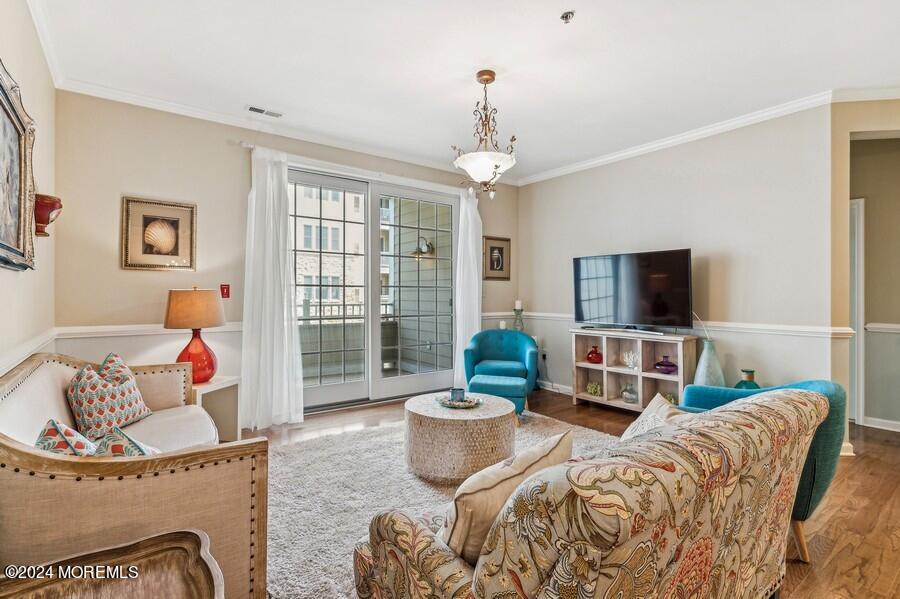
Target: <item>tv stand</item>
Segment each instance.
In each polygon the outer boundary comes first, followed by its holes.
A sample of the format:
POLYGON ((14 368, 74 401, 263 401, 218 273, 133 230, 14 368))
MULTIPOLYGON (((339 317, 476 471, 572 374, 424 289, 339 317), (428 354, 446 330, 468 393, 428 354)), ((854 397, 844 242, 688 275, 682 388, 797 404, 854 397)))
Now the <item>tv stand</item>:
POLYGON ((623 328, 571 328, 573 353, 573 377, 572 396, 574 405, 584 401, 640 413, 658 393, 669 396, 676 405, 680 402, 685 385, 692 383, 697 361, 697 337, 623 328), (676 372, 668 374, 657 371, 654 365, 666 356, 679 367, 676 372), (594 345, 604 354, 600 364, 588 362, 586 356, 594 345), (630 384, 637 396, 637 402, 628 402, 621 396, 626 384, 630 384), (624 364, 625 352, 634 352, 637 362, 635 369, 624 364), (600 383, 600 395, 594 395, 587 392, 588 383, 600 383))

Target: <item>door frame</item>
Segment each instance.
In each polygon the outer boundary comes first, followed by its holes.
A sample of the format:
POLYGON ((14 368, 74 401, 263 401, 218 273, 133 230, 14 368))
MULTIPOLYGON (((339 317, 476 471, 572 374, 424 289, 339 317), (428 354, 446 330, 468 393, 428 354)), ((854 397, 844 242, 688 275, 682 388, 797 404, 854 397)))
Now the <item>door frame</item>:
POLYGON ((865 198, 852 198, 850 202, 850 211, 856 214, 853 231, 855 243, 855 258, 852 270, 854 275, 851 285, 851 292, 855 297, 855 312, 857 328, 853 340, 855 351, 855 369, 856 377, 853 391, 856 397, 854 420, 857 425, 863 425, 865 421, 865 343, 866 331, 865 308, 865 198))
MULTIPOLYGON (((453 254, 452 273, 455 299, 459 210, 460 195, 466 188, 385 173, 322 160, 298 154, 288 154, 288 168, 332 177, 347 178, 368 183, 368 187, 369 219, 374 212, 380 215, 376 208, 377 186, 391 186, 454 198, 453 223, 453 254)), ((375 375, 371 367, 375 353, 375 339, 373 332, 376 325, 380 326, 380 307, 378 317, 373 312, 366 320, 366 374, 367 396, 355 400, 339 399, 333 404, 324 404, 311 408, 304 406, 304 411, 314 412, 368 404, 416 393, 445 389, 452 386, 453 368, 449 372, 449 382, 445 385, 423 390, 402 391, 393 395, 376 396, 375 375)), ((366 223, 368 253, 367 257, 366 282, 367 295, 377 294, 376 284, 380 285, 380 277, 371 280, 374 269, 380 267, 380 238, 371 234, 370 223, 366 223)), ((454 348, 458 341, 455 337, 455 309, 454 305, 452 331, 454 348)), ((395 378, 400 379, 413 379, 435 373, 426 373, 395 378)), ((380 328, 378 338, 378 354, 380 358, 380 328)), ((455 368, 456 351, 452 354, 455 368)), ((376 305, 380 305, 380 298, 376 297, 376 305)))
MULTIPOLYGON (((382 377, 380 294, 380 261, 381 253, 380 236, 371 233, 369 244, 369 253, 372 257, 369 270, 371 284, 368 289, 370 306, 379 306, 377 311, 370 309, 371 317, 368 324, 369 352, 369 401, 379 401, 396 397, 415 395, 449 388, 453 386, 453 378, 456 343, 455 334, 456 308, 452 305, 451 316, 451 368, 447 370, 390 377, 382 377)), ((374 181, 369 186, 370 199, 369 214, 374 227, 380 225, 380 201, 382 194, 423 201, 447 204, 451 206, 452 223, 451 276, 453 293, 451 299, 455 296, 457 276, 457 262, 456 251, 458 247, 460 198, 459 193, 453 194, 442 191, 425 189, 389 182, 374 181)))

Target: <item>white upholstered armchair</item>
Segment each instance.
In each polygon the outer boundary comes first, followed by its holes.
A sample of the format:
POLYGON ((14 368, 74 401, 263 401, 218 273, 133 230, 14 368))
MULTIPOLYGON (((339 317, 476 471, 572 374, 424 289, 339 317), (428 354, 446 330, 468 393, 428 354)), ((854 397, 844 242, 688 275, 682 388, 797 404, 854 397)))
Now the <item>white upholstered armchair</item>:
POLYGON ((125 458, 63 456, 38 450, 32 447, 42 427, 50 417, 74 427, 64 392, 74 373, 88 362, 56 354, 34 354, 0 379, 0 565, 48 563, 66 556, 126 543, 172 530, 197 529, 209 536, 211 553, 224 574, 225 597, 266 597, 267 441, 263 438, 218 444, 213 422, 192 400, 190 364, 175 364, 131 367, 145 401, 154 414, 126 428, 143 425, 143 441, 164 451, 159 455, 125 458))

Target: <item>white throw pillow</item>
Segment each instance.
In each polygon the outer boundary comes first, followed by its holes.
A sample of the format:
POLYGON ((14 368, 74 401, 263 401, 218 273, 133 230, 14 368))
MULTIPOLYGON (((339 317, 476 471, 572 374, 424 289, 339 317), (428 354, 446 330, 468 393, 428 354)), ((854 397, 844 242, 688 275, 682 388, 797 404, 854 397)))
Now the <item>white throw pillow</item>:
POLYGON ((657 394, 654 398, 640 414, 636 420, 625 430, 621 437, 623 441, 650 431, 654 429, 662 427, 678 419, 683 416, 689 415, 689 413, 678 409, 665 398, 661 394, 657 394))
POLYGON ((453 502, 449 505, 441 538, 455 553, 474 566, 477 561, 490 528, 506 502, 518 485, 533 474, 551 466, 557 465, 571 458, 572 450, 572 435, 570 430, 550 438, 504 461, 488 467, 474 474, 464 481, 457 490, 453 502))

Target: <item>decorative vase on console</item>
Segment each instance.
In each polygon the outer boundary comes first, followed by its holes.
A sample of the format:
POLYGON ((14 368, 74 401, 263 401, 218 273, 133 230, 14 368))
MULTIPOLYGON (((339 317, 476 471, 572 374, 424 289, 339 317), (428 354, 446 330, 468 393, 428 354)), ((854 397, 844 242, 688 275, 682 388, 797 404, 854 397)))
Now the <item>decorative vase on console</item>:
POLYGON ((698 385, 711 386, 725 386, 724 374, 718 358, 714 343, 710 338, 703 339, 703 349, 696 369, 693 383, 698 385))
POLYGON ((741 369, 742 376, 742 380, 735 385, 735 388, 742 389, 759 389, 760 385, 755 382, 755 370, 751 369, 741 369))
POLYGON ((703 341, 702 352, 699 359, 695 373, 693 383, 698 385, 711 386, 725 386, 724 374, 718 358, 714 343, 710 337, 704 323, 695 313, 694 315, 703 327, 706 337, 703 341))
POLYGON ((520 331, 524 331, 523 310, 523 305, 521 300, 516 300, 514 310, 514 322, 513 326, 514 330, 520 331))
POLYGON ((655 370, 663 374, 667 375, 676 373, 678 369, 677 365, 669 360, 669 356, 664 355, 662 360, 658 361, 654 366, 655 370))
POLYGON ((586 361, 593 364, 601 364, 603 361, 603 357, 602 352, 600 352, 597 345, 593 345, 591 350, 587 353, 586 357, 586 361))

